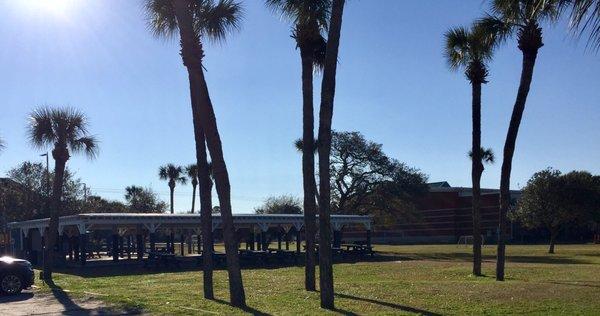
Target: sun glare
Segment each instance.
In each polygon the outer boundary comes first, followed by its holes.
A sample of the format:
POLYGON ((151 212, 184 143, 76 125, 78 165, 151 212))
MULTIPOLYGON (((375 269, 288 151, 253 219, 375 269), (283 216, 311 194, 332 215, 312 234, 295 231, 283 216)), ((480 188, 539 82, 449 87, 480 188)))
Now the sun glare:
POLYGON ((66 17, 73 9, 77 3, 82 1, 80 0, 20 0, 29 10, 40 11, 37 13, 56 15, 54 16, 66 17))

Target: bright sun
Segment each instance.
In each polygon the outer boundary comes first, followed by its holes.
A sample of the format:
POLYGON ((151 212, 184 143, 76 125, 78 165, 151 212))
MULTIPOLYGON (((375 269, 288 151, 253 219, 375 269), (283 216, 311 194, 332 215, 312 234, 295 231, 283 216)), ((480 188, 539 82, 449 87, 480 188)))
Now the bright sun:
POLYGON ((68 14, 74 7, 79 0, 19 0, 29 9, 37 11, 43 11, 39 13, 53 14, 57 16, 66 17, 68 14))

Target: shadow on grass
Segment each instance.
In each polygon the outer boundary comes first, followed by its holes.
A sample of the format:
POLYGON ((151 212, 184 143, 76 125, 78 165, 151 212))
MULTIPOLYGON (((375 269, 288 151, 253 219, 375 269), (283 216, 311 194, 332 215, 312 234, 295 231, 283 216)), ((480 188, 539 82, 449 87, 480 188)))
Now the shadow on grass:
MULTIPOLYGON (((117 276, 145 275, 158 274, 202 271, 201 265, 195 264, 198 260, 191 257, 184 257, 179 267, 144 267, 143 263, 135 260, 126 260, 119 262, 98 262, 88 261, 87 265, 82 267, 77 265, 60 268, 56 271, 65 274, 74 275, 86 278, 117 276)), ((242 269, 246 270, 265 269, 277 269, 289 267, 304 267, 304 260, 300 258, 295 262, 291 261, 281 261, 276 258, 271 258, 268 260, 250 260, 247 258, 241 258, 242 269)), ((342 263, 383 262, 406 260, 410 260, 411 258, 387 254, 381 255, 378 254, 373 256, 355 256, 339 257, 334 260, 335 264, 342 263)), ((223 263, 215 266, 214 270, 225 270, 227 266, 223 263)))
POLYGON ((584 280, 582 281, 571 280, 567 281, 549 281, 548 283, 560 285, 565 285, 581 287, 598 288, 600 288, 600 282, 590 281, 584 280))
POLYGON ((235 308, 239 309, 247 313, 250 313, 254 315, 266 316, 270 316, 270 314, 260 311, 248 306, 242 308, 236 307, 232 305, 228 302, 224 300, 214 298, 216 299, 212 299, 212 301, 235 308))
POLYGON ((58 285, 51 281, 46 281, 46 283, 50 289, 52 294, 56 299, 64 308, 63 314, 68 315, 113 315, 117 314, 122 315, 134 315, 141 314, 141 310, 134 308, 127 308, 124 310, 116 310, 115 308, 105 307, 90 309, 85 308, 79 305, 71 299, 70 295, 58 285))
MULTIPOLYGON (((513 255, 508 255, 506 258, 507 262, 522 263, 535 263, 558 264, 592 264, 595 262, 590 260, 569 258, 553 255, 539 255, 535 256, 513 255)), ((468 262, 472 261, 472 254, 464 252, 458 252, 454 253, 404 253, 404 260, 420 260, 443 261, 455 261, 468 262)), ((496 256, 483 256, 483 260, 496 261, 496 256)))
MULTIPOLYGON (((356 300, 372 304, 374 304, 386 307, 393 309, 397 311, 408 312, 423 315, 440 316, 442 315, 433 312, 421 309, 389 302, 372 299, 345 294, 340 293, 336 293, 334 296, 351 300, 356 300)), ((337 309, 335 310, 346 315, 356 315, 354 313, 342 310, 337 309)))

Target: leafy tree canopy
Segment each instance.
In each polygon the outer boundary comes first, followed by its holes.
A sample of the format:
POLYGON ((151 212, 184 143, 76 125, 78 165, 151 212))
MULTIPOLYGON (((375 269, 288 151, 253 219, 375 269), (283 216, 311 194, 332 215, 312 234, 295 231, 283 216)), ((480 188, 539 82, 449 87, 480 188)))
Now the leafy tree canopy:
POLYGON ((160 200, 157 194, 153 190, 149 188, 145 188, 138 186, 133 185, 127 187, 126 190, 125 198, 127 202, 127 206, 128 212, 137 213, 162 213, 166 211, 167 207, 166 203, 160 200))
POLYGON ((418 170, 387 156, 382 149, 382 145, 368 140, 359 132, 333 132, 331 157, 332 209, 333 213, 362 214, 373 214, 377 223, 392 223, 402 219, 406 220, 415 217, 415 200, 427 191, 427 176, 418 170))
POLYGON ((571 223, 583 224, 600 220, 600 177, 591 175, 588 171, 574 171, 564 174, 557 170, 549 168, 534 174, 525 187, 521 198, 517 206, 510 214, 511 218, 518 221, 528 228, 545 228, 551 233, 551 245, 562 226, 571 223))
POLYGON ((302 205, 301 201, 297 198, 293 196, 289 195, 282 195, 278 196, 270 197, 265 200, 263 205, 255 209, 255 214, 302 214, 302 205))

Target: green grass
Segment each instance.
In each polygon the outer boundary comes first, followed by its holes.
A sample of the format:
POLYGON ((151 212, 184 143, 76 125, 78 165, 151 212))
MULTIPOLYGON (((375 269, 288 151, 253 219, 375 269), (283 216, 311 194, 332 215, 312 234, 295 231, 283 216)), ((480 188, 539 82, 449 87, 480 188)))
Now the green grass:
MULTIPOLYGON (((600 245, 558 245, 556 255, 547 255, 545 246, 508 246, 507 278, 506 282, 495 282, 494 277, 494 246, 485 247, 484 277, 473 277, 470 273, 470 249, 453 245, 422 245, 416 246, 377 246, 376 250, 386 256, 383 261, 338 264, 334 266, 336 302, 339 313, 374 314, 401 314, 424 313, 453 314, 577 314, 600 315, 600 245)), ((85 277, 56 273, 56 284, 74 297, 93 297, 124 308, 138 308, 150 313, 165 314, 214 314, 264 313, 286 315, 325 313, 319 306, 319 294, 303 291, 303 267, 287 267, 275 269, 249 269, 243 271, 247 302, 250 308, 244 311, 229 306, 225 271, 215 271, 215 293, 218 301, 203 300, 201 293, 202 276, 200 271, 165 273, 148 273, 144 270, 128 270, 126 275, 113 276, 85 277)), ((43 285, 40 291, 49 291, 43 285)))

